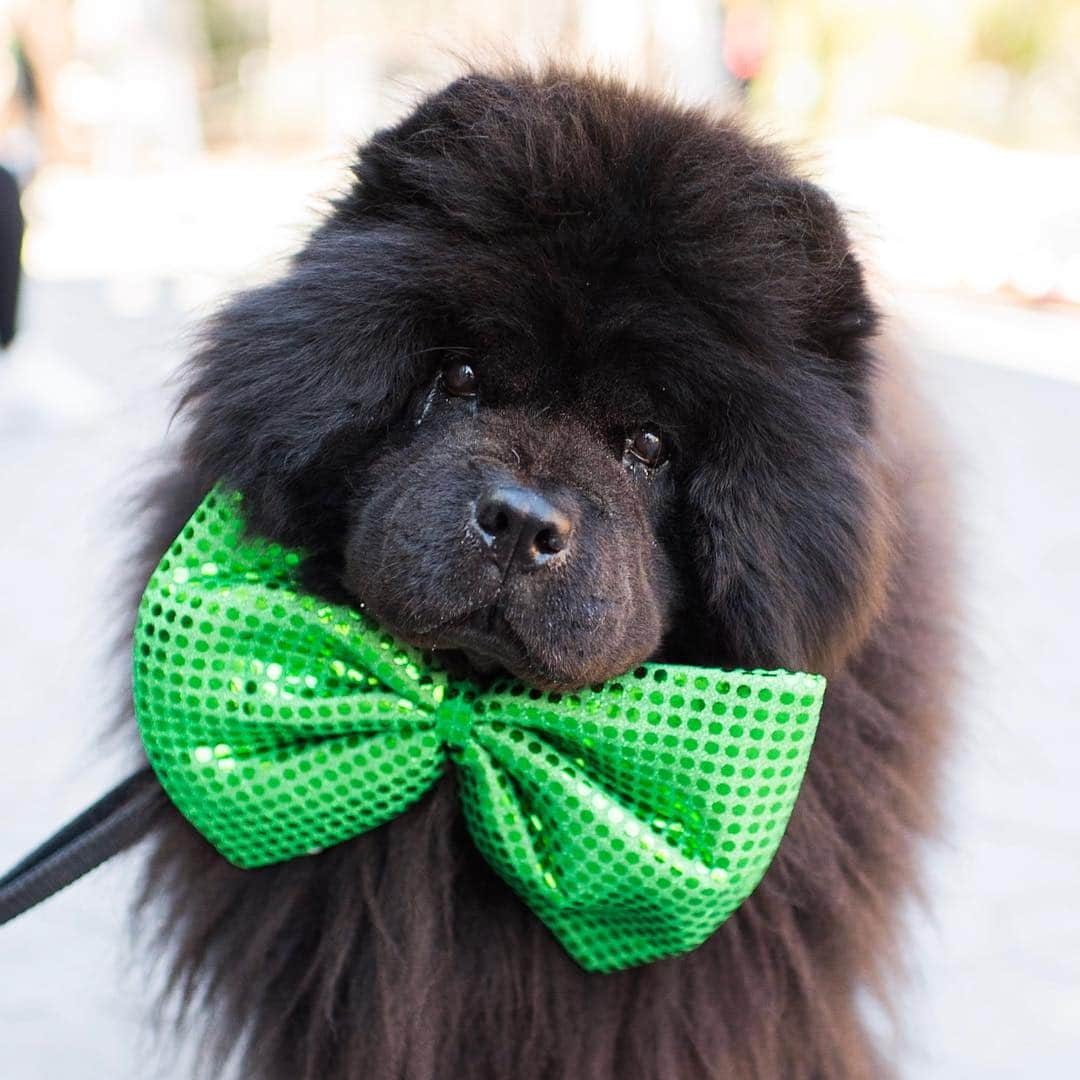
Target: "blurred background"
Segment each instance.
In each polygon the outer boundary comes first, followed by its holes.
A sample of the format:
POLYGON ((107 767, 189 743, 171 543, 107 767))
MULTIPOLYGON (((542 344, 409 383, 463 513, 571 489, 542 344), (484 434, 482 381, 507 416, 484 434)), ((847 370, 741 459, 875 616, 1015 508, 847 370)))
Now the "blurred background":
MULTIPOLYGON (((100 744, 113 686, 102 664, 116 620, 108 603, 120 558, 119 509, 148 459, 168 447, 174 376, 194 326, 227 293, 275 274, 342 180, 354 145, 461 69, 461 57, 584 60, 692 101, 745 110, 761 131, 789 141, 850 215, 893 317, 912 341, 926 393, 937 402, 954 463, 965 562, 961 586, 967 642, 958 699, 961 727, 950 771, 945 838, 927 853, 927 904, 912 907, 904 950, 912 973, 894 1018, 866 1004, 904 1080, 1075 1076, 1080 1054, 1080 829, 1075 814, 1080 736, 1080 266, 1080 4, 1073 0, 743 0, 181 0, 0 0, 0 291, 18 302, 0 306, 0 559, 0 733, 0 868, 122 776, 123 751, 100 744)), ((151 996, 158 975, 127 939, 126 912, 136 860, 128 857, 0 932, 0 1044, 12 1079, 189 1077, 191 1063, 154 1036, 151 996)))

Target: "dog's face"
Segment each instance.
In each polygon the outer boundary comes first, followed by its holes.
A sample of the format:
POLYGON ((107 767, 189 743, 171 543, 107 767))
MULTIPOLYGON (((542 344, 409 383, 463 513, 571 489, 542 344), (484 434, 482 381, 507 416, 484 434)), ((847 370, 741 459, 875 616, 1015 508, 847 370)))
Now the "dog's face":
POLYGON ((343 582, 396 635, 420 645, 465 652, 475 669, 497 664, 539 685, 581 685, 627 669, 658 650, 674 599, 675 582, 669 553, 657 537, 672 490, 664 433, 644 380, 618 376, 606 365, 563 355, 557 341, 532 342, 508 340, 462 349, 420 383, 405 410, 398 434, 379 447, 363 473, 347 515, 343 582))
POLYGON ((208 482, 220 478, 244 490, 256 529, 311 549, 317 572, 406 641, 464 656, 481 672, 498 665, 539 686, 571 687, 604 680, 649 658, 755 666, 826 667, 874 610, 883 513, 866 439, 869 428, 867 340, 874 316, 836 210, 817 189, 792 177, 784 160, 727 125, 637 98, 616 86, 554 77, 460 80, 360 151, 355 184, 279 282, 239 298, 215 321, 195 366, 191 452, 208 482))

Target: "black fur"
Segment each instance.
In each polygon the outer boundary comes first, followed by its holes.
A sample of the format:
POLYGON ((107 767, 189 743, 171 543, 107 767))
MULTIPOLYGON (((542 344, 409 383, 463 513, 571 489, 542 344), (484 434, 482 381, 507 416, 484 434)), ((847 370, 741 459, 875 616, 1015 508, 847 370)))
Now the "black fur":
POLYGON ((551 72, 463 77, 360 149, 353 183, 280 280, 236 299, 210 324, 184 399, 191 426, 181 476, 192 495, 162 497, 154 550, 166 545, 198 493, 219 479, 245 492, 256 531, 309 549, 312 586, 365 604, 400 636, 478 664, 495 660, 538 685, 570 686, 607 678, 647 658, 824 671, 831 684, 806 786, 775 864, 754 896, 707 944, 689 956, 610 976, 585 975, 476 855, 461 828, 452 777, 398 821, 316 857, 246 873, 228 866, 178 817, 158 834, 146 895, 167 905, 166 942, 185 998, 202 1002, 220 1050, 245 1044, 243 1076, 277 1078, 770 1078, 864 1077, 881 1073, 856 1011, 858 990, 877 986, 894 942, 894 911, 912 877, 913 841, 930 825, 948 656, 940 526, 924 437, 882 352, 876 312, 836 207, 779 152, 726 122, 593 78, 551 72), (574 527, 567 548, 535 573, 494 564, 474 523, 476 500, 505 482, 542 493, 574 527), (643 423, 661 430, 671 457, 648 469, 625 446, 643 423), (449 393, 444 367, 467 361, 481 379, 476 398, 449 393))

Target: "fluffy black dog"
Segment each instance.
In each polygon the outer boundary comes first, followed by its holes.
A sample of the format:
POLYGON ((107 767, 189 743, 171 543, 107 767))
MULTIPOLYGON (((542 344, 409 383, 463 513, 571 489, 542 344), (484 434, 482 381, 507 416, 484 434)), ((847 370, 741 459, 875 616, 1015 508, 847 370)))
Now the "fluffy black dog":
POLYGON ((165 906, 164 937, 181 997, 200 1006, 215 1076, 228 1049, 240 1054, 242 1076, 266 1080, 692 1080, 815 1080, 882 1075, 857 1009, 861 991, 878 988, 895 948, 895 908, 913 879, 913 843, 933 821, 935 766, 946 722, 947 638, 935 462, 877 336, 878 317, 836 207, 795 172, 786 156, 728 123, 596 78, 549 73, 462 77, 360 149, 353 183, 280 280, 235 299, 213 321, 189 374, 185 462, 152 496, 158 511, 143 578, 204 491, 218 479, 243 491, 256 531, 314 552, 306 568, 313 588, 364 605, 395 633, 482 677, 500 667, 542 687, 572 687, 613 677, 646 659, 821 671, 830 679, 818 740, 802 794, 776 860, 756 893, 703 947, 683 957, 611 975, 586 975, 475 852, 462 827, 452 774, 399 820, 316 856, 251 872, 230 867, 175 813, 156 834, 146 899, 165 906))

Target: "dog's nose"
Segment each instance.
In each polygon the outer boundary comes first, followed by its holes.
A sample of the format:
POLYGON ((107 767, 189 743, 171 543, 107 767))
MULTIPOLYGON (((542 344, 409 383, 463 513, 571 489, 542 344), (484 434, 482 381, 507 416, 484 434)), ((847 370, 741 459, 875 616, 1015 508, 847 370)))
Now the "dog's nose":
POLYGON ((567 547, 573 531, 573 521, 537 491, 516 484, 502 484, 489 489, 475 504, 474 525, 489 552, 501 569, 506 570, 512 562, 518 570, 531 570, 544 566, 567 547))

